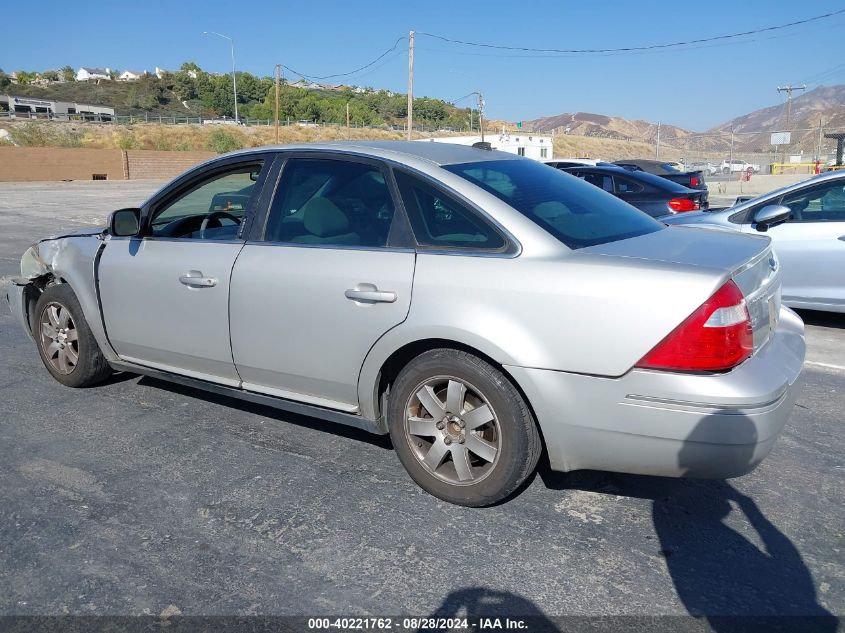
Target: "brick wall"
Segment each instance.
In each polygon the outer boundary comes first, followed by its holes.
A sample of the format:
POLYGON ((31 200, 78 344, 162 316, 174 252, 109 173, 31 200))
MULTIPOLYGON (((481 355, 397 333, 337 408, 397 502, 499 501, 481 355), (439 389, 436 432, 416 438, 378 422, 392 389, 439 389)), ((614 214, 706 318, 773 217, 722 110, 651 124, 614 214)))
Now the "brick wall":
POLYGON ((164 180, 173 178, 193 166, 217 155, 211 152, 186 152, 142 150, 127 150, 126 154, 129 179, 159 179, 164 180))
POLYGON ((0 181, 48 181, 71 180, 92 180, 94 174, 105 175, 109 180, 124 179, 121 150, 81 149, 74 148, 0 147, 0 181))
POLYGON ((107 180, 142 179, 170 179, 199 163, 217 155, 210 152, 179 152, 136 150, 129 151, 97 149, 67 148, 0 147, 0 181, 37 181, 92 180, 95 175, 105 175, 107 180))

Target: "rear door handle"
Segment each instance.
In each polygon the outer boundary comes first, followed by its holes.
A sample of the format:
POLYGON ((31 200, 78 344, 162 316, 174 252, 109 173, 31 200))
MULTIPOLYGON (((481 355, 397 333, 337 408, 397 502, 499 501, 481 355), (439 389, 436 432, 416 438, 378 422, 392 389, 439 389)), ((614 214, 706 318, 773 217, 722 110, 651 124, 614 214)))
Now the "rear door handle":
POLYGON ((344 294, 346 298, 357 302, 370 303, 394 303, 397 299, 397 293, 390 291, 380 291, 374 284, 366 283, 362 283, 351 289, 347 289, 344 294))
POLYGON ((843 241, 845 241, 845 235, 838 237, 838 240, 843 241))
POLYGON ((217 283, 217 279, 209 277, 205 277, 201 271, 193 270, 189 270, 186 274, 179 277, 180 283, 189 287, 197 288, 214 287, 217 283))

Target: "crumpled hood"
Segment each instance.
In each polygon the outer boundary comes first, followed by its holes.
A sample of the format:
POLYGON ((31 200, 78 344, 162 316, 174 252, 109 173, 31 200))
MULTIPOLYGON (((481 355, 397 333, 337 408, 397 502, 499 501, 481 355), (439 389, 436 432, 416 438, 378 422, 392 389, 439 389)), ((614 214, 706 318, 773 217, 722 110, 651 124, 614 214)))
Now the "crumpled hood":
POLYGON ((70 237, 92 236, 102 234, 106 227, 104 226, 91 226, 93 227, 88 227, 74 231, 63 232, 39 240, 38 243, 70 237))

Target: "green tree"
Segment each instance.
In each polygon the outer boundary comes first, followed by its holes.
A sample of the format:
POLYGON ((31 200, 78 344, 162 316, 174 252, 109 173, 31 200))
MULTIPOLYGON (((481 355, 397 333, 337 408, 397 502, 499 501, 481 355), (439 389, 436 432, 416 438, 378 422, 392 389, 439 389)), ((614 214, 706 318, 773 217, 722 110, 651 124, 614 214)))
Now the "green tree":
POLYGON ((74 70, 70 65, 65 65, 67 66, 62 67, 60 71, 63 79, 67 82, 71 82, 76 80, 76 74, 74 70))
POLYGON ((59 80, 59 72, 55 70, 48 70, 41 73, 42 78, 48 81, 54 82, 59 80))
POLYGON ((11 80, 7 74, 0 69, 0 89, 5 88, 11 84, 11 80))
POLYGON ((180 100, 184 101, 194 99, 198 97, 197 86, 197 81, 184 71, 180 71, 174 74, 172 83, 169 88, 173 91, 180 100))
POLYGON ((37 77, 37 73, 20 70, 15 72, 16 80, 19 85, 28 85, 35 81, 37 77))

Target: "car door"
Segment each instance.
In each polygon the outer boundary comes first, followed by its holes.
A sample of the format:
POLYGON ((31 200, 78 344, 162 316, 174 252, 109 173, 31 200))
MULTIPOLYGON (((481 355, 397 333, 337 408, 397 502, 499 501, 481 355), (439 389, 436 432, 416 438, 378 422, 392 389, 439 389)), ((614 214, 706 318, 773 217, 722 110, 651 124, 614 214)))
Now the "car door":
POLYGON ((107 335, 115 350, 124 360, 234 386, 241 384, 232 357, 229 336, 229 279, 234 262, 244 243, 240 235, 241 226, 251 214, 262 179, 262 160, 253 158, 212 168, 184 181, 178 181, 143 210, 142 233, 134 238, 109 238, 98 266, 99 289, 107 335))
MULTIPOLYGON (((771 238, 782 269, 783 298, 790 306, 823 309, 832 307, 845 310, 845 211, 845 179, 836 179, 794 191, 785 195, 778 201, 770 201, 769 204, 779 203, 790 208, 793 213, 788 221, 768 229, 767 233, 771 238)), ((757 230, 753 222, 743 225, 743 230, 749 232, 757 230)))
POLYGON ((405 236, 410 234, 403 215, 397 211, 396 197, 389 172, 376 161, 339 155, 291 155, 285 160, 265 225, 244 248, 235 265, 231 283, 231 337, 234 360, 245 389, 351 412, 358 409, 357 385, 360 370, 371 346, 387 331, 403 321, 409 312, 416 254, 405 236))

